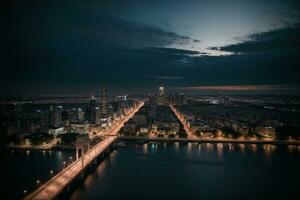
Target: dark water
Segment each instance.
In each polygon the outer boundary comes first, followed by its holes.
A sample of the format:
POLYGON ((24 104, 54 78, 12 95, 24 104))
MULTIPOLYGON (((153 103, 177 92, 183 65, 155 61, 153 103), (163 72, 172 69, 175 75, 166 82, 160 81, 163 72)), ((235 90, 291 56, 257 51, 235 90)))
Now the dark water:
MULTIPOLYGON (((228 199, 237 198, 278 198, 287 199, 299 197, 300 193, 299 185, 300 181, 300 147, 292 146, 252 145, 204 144, 200 145, 194 144, 157 144, 153 143, 143 144, 130 143, 128 147, 116 149, 106 160, 101 163, 93 173, 87 176, 82 186, 71 195, 71 199, 82 199, 133 198, 178 198, 182 199, 193 198, 201 199, 214 198, 228 199)), ((46 180, 50 175, 50 169, 58 170, 63 167, 62 162, 72 156, 74 152, 61 152, 57 151, 47 152, 29 152, 8 152, 10 165, 9 172, 12 181, 9 182, 11 197, 16 198, 23 192, 24 188, 36 187, 36 179, 46 180)))
POLYGON ((300 164, 300 147, 286 146, 280 147, 276 146, 250 145, 232 145, 231 147, 227 144, 204 144, 200 145, 186 144, 187 145, 146 144, 142 145, 132 144, 129 147, 113 152, 110 157, 98 166, 97 170, 86 179, 83 186, 73 193, 72 199, 128 198, 130 199, 135 198, 139 199, 144 198, 178 198, 182 199, 193 198, 199 199, 218 198, 224 199, 241 198, 269 198, 282 197, 283 199, 294 198, 300 194, 299 186, 300 178, 299 170, 300 164))

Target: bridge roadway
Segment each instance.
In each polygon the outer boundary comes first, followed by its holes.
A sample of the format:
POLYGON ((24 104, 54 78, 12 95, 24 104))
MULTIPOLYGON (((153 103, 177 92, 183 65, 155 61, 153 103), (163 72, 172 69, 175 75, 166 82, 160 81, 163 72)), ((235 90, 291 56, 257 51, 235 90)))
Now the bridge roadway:
POLYGON ((107 130, 107 135, 109 135, 107 138, 97 144, 87 152, 80 158, 76 160, 59 173, 53 177, 47 182, 42 185, 34 191, 24 198, 25 200, 29 200, 33 199, 38 200, 54 199, 59 193, 63 191, 63 189, 67 187, 69 183, 79 175, 91 162, 117 139, 117 134, 124 124, 126 122, 145 104, 142 102, 132 111, 116 125, 110 129, 107 130))

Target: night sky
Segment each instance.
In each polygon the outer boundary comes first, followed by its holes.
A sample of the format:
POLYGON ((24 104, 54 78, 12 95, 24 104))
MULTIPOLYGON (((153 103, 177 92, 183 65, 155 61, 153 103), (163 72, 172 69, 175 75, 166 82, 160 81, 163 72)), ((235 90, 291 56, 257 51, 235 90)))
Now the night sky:
POLYGON ((234 90, 286 90, 300 86, 300 38, 300 9, 299 1, 279 0, 231 0, 183 1, 159 0, 113 1, 35 0, 17 1, 9 0, 3 8, 1 39, 1 79, 0 94, 89 94, 104 86, 115 92, 142 93, 153 92, 160 84, 172 89, 202 90, 211 89, 234 90))

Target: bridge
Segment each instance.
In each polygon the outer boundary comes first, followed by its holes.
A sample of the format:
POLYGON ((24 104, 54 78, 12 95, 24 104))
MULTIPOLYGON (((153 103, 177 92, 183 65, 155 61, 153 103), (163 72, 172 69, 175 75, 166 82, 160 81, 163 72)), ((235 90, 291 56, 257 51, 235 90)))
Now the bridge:
POLYGON ((34 191, 26 196, 24 200, 40 200, 53 199, 59 195, 65 188, 67 188, 72 181, 81 174, 84 169, 88 166, 102 153, 117 139, 117 134, 122 127, 123 127, 124 123, 128 121, 144 104, 142 101, 136 108, 129 112, 129 114, 122 119, 114 126, 106 131, 106 135, 109 135, 105 139, 98 143, 86 152, 79 158, 78 158, 72 163, 70 165, 54 176, 48 181, 42 185, 34 191))

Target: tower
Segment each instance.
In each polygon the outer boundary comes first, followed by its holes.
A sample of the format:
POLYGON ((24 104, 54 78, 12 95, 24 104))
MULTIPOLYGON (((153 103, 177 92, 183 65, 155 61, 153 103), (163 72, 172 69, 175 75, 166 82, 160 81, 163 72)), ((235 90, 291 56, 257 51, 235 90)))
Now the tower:
POLYGON ((90 114, 91 118, 90 118, 92 123, 96 124, 96 123, 97 119, 96 121, 97 116, 95 115, 97 115, 96 108, 96 99, 93 95, 90 100, 90 114))
POLYGON ((164 94, 164 88, 165 87, 161 86, 159 88, 159 96, 163 96, 164 94))
POLYGON ((107 90, 106 88, 102 88, 101 91, 101 98, 102 112, 101 114, 104 115, 108 114, 107 113, 107 101, 108 99, 107 94, 107 90))

